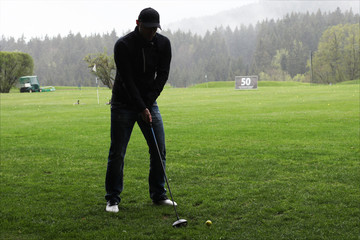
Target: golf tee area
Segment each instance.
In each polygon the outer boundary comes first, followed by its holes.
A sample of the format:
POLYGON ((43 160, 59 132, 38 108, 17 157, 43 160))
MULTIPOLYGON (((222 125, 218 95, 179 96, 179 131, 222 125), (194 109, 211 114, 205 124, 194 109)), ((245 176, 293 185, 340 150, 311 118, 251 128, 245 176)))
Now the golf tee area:
POLYGON ((179 215, 188 221, 187 228, 172 228, 176 216, 171 206, 157 206, 152 203, 148 189, 149 156, 146 142, 138 126, 134 127, 125 158, 124 177, 124 188, 118 214, 105 212, 105 177, 110 139, 110 107, 111 89, 99 88, 99 105, 96 88, 56 87, 56 92, 32 93, 20 93, 16 90, 1 95, 0 216, 0 239, 152 239, 156 240, 217 239, 251 240, 268 239, 342 239, 346 240, 359 239, 360 225, 360 152, 359 119, 360 109, 359 80, 333 85, 322 85, 292 82, 259 82, 257 90, 234 90, 234 82, 211 82, 187 88, 173 88, 167 85, 158 100, 164 124, 167 151, 166 160, 166 171, 179 215))

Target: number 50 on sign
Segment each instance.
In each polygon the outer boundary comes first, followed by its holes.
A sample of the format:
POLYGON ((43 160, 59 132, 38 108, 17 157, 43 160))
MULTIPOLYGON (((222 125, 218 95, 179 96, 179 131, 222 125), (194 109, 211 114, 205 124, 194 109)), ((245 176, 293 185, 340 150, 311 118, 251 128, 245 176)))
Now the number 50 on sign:
POLYGON ((235 79, 235 89, 241 89, 239 90, 246 89, 257 89, 258 76, 236 76, 235 79))

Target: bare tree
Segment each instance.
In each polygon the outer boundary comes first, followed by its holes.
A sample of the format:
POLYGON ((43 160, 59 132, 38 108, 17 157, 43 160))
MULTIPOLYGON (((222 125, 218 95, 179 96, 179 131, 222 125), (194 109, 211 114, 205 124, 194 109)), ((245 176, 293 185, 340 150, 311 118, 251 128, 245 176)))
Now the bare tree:
POLYGON ((91 73, 93 74, 101 80, 103 84, 107 86, 111 89, 113 88, 113 83, 115 80, 115 64, 113 56, 108 56, 106 50, 102 53, 90 54, 86 56, 83 60, 88 63, 88 67, 91 69, 91 73))

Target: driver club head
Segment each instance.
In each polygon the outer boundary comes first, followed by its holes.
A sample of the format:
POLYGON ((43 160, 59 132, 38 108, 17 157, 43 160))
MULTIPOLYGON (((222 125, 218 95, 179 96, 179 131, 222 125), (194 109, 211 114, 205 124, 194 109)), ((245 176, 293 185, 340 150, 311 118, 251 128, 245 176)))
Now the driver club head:
POLYGON ((178 220, 175 222, 174 222, 172 226, 176 228, 182 227, 186 227, 187 225, 187 220, 184 219, 180 219, 178 220))
POLYGON ((165 167, 163 163, 161 155, 154 131, 151 122, 150 125, 150 129, 152 133, 154 140, 155 145, 157 150, 161 165, 162 168, 164 173, 164 177, 169 191, 175 212, 178 220, 174 222, 172 226, 176 228, 183 227, 187 226, 187 220, 183 219, 179 219, 179 218, 178 214, 176 210, 176 206, 174 202, 173 196, 171 191, 167 176, 166 175, 165 167))

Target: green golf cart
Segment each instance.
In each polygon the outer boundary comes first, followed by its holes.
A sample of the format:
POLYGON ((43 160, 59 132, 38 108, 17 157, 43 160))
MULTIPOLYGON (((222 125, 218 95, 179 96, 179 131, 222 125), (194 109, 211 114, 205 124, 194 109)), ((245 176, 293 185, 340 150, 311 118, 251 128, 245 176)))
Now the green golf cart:
POLYGON ((36 92, 51 92, 55 91, 55 88, 51 86, 47 87, 40 87, 37 77, 38 76, 24 76, 19 78, 20 88, 20 92, 31 92, 29 93, 36 92))

